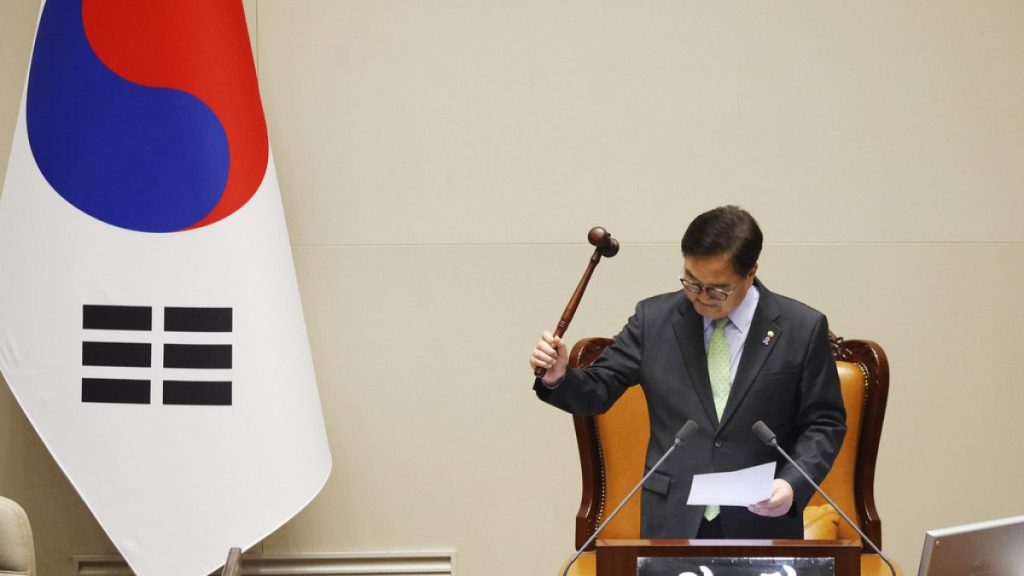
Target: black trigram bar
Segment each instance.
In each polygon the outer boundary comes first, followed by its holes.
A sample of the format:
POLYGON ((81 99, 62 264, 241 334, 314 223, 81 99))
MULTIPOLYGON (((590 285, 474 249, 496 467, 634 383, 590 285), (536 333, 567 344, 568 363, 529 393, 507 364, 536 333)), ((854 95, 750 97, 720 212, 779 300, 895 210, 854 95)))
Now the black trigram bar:
POLYGON ((143 306, 90 305, 83 305, 83 329, 152 331, 152 308, 143 306))
POLYGON ((232 308, 201 308, 167 307, 164 311, 164 330, 170 332, 232 332, 232 308))
POLYGON ((163 404, 168 405, 195 405, 218 406, 230 406, 232 402, 232 383, 228 381, 181 381, 169 380, 163 382, 163 404))
POLYGON ((151 367, 151 344, 145 343, 99 342, 84 341, 82 345, 82 366, 142 367, 151 367))
POLYGON ((232 350, 230 344, 164 344, 164 368, 173 368, 216 369, 228 369, 232 367, 232 350))
POLYGON ((82 378, 82 402, 95 403, 149 404, 151 395, 150 380, 109 379, 99 378, 82 378))

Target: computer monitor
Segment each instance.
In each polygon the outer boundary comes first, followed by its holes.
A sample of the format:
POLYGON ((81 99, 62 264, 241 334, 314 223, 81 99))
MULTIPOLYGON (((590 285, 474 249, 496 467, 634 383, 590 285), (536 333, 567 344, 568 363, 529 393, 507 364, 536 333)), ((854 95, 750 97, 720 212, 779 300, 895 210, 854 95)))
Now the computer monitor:
POLYGON ((918 576, 1019 576, 1024 574, 1024 516, 1013 517, 928 531, 925 538, 918 576))

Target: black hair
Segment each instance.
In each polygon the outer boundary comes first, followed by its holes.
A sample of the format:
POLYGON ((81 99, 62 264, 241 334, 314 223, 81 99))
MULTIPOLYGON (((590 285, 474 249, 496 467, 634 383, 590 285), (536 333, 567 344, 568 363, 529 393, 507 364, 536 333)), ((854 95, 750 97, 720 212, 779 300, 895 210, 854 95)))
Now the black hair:
POLYGON ((756 265, 761 251, 763 239, 762 233, 755 219, 746 211, 736 206, 730 205, 713 209, 698 216, 689 225, 681 241, 682 252, 684 256, 709 256, 724 255, 728 256, 735 272, 744 277, 756 265))

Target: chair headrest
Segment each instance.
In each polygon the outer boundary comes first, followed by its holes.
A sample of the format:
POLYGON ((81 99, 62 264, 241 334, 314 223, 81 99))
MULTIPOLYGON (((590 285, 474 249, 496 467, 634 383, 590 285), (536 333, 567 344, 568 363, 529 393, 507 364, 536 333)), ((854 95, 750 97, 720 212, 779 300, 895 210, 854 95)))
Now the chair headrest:
POLYGON ((34 545, 28 517, 23 508, 12 500, 0 496, 0 573, 6 574, 30 576, 35 576, 35 560, 34 545))

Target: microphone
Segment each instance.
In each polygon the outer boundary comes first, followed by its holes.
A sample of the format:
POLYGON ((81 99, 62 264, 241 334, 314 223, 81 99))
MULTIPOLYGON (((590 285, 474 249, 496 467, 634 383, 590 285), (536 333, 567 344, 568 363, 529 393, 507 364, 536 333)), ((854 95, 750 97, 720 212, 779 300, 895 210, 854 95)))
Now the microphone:
POLYGON ((865 533, 847 515, 821 488, 785 450, 778 445, 776 434, 762 421, 757 421, 752 428, 753 433, 765 444, 774 448, 791 464, 797 469, 800 473, 814 488, 820 494, 860 536, 883 560, 888 566, 894 576, 896 576, 896 571, 891 561, 865 533))
POLYGON ((644 483, 658 468, 677 447, 687 442, 699 430, 699 426, 694 420, 688 420, 676 434, 674 443, 629 493, 612 512, 605 521, 601 523, 588 540, 578 549, 566 565, 561 576, 566 576, 572 565, 589 545, 593 542, 605 527, 619 512, 641 487, 644 483))

